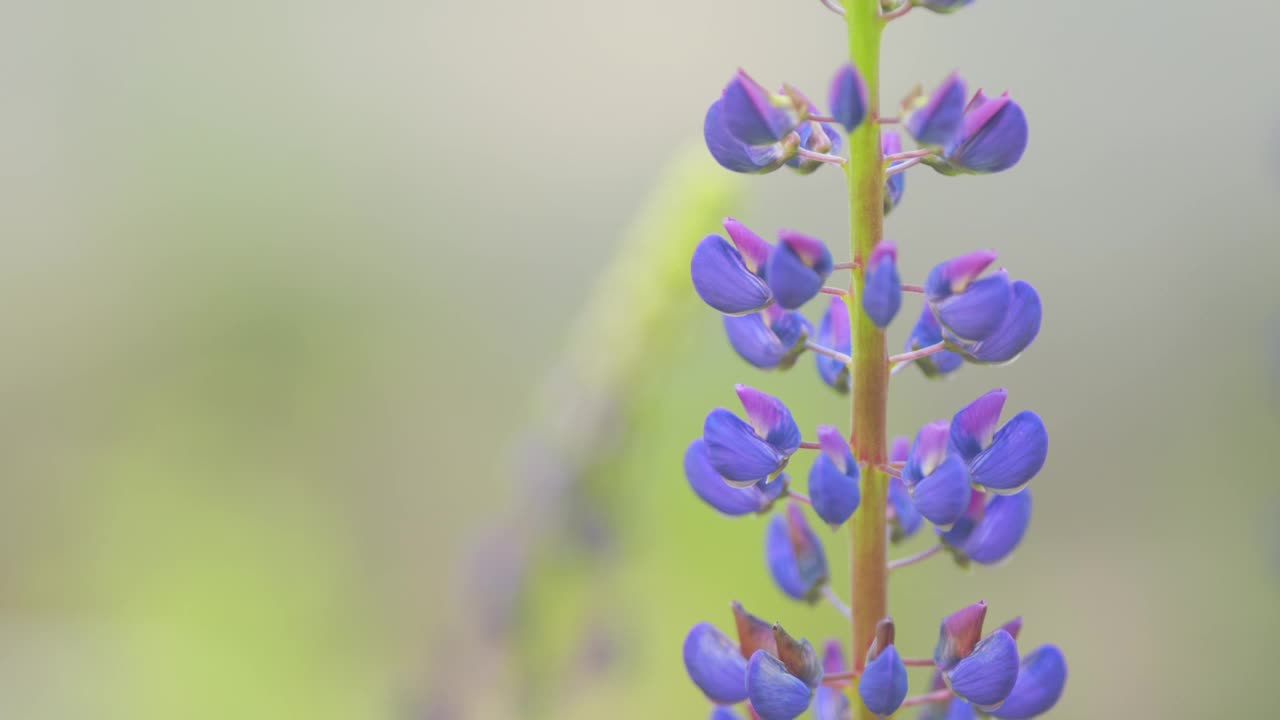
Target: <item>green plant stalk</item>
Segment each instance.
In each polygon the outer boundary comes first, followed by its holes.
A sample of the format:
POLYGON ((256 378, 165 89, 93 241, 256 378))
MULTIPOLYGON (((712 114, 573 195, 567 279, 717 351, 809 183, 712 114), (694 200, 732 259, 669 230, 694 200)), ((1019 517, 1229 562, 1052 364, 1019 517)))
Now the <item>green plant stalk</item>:
MULTIPOLYGON (((851 522, 851 557, 852 652, 854 667, 861 670, 878 621, 887 615, 887 544, 886 503, 888 477, 877 467, 886 460, 886 407, 889 374, 884 334, 862 310, 860 301, 864 272, 861 267, 851 272, 849 302, 854 363, 852 382, 852 433, 850 438, 856 458, 864 467, 862 501, 851 522)), ((852 258, 862 265, 882 238, 884 167, 880 141, 879 110, 879 70, 881 37, 885 22, 880 16, 880 0, 845 0, 850 60, 865 80, 869 102, 867 119, 849 135, 849 160, 846 166, 848 181, 852 258)), ((860 700, 855 685, 850 689, 858 720, 874 720, 874 716, 860 700)))

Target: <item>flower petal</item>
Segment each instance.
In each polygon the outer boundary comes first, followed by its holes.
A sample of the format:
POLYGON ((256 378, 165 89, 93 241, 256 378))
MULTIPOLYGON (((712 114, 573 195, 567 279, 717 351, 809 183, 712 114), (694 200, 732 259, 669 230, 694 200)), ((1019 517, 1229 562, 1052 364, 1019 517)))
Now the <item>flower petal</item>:
POLYGON ((781 401, 772 396, 748 386, 739 384, 735 388, 750 423, 758 435, 781 454, 788 456, 798 450, 801 440, 800 431, 789 410, 781 401))
POLYGON ((684 663, 691 679, 712 702, 727 704, 740 702, 747 698, 746 682, 747 662, 731 639, 712 625, 704 622, 694 626, 686 637, 683 648, 684 663))
POLYGON ((888 457, 889 462, 903 462, 907 459, 911 444, 911 440, 905 436, 895 436, 891 442, 888 457))
POLYGON ((734 601, 732 605, 739 642, 739 648, 744 659, 748 659, 757 650, 764 650, 776 655, 777 647, 772 623, 766 622, 746 611, 741 603, 734 601))
MULTIPOLYGON (((820 321, 815 342, 820 345, 848 355, 851 351, 851 329, 847 305, 844 299, 839 297, 832 297, 827 310, 820 321)), ((848 366, 839 360, 814 352, 816 365, 820 376, 826 384, 843 393, 848 391, 850 378, 848 366)))
POLYGON ((735 172, 750 174, 761 174, 771 172, 781 167, 787 158, 787 154, 782 145, 775 143, 766 145, 754 146, 743 143, 730 133, 724 122, 723 104, 721 100, 717 100, 709 107, 704 120, 704 141, 711 155, 722 167, 735 172))
POLYGON ((779 243, 771 253, 765 275, 776 302, 785 309, 797 309, 816 296, 833 269, 834 263, 829 251, 820 240, 797 232, 784 230, 779 233, 779 243))
POLYGON ((983 340, 966 348, 966 357, 977 362, 994 364, 1011 362, 1033 342, 1040 330, 1042 310, 1040 298, 1032 286, 1023 281, 1016 281, 1011 285, 1012 296, 1005 318, 1001 325, 983 340))
POLYGON ((793 503, 787 506, 784 512, 776 513, 770 520, 765 532, 765 547, 766 561, 773 579, 783 592, 794 599, 811 601, 816 599, 818 587, 827 580, 828 573, 825 555, 819 539, 809 525, 801 509, 793 503))
POLYGON ((1067 676, 1067 667, 1064 656, 1060 649, 1052 645, 1043 645, 1023 658, 1014 688, 1002 705, 990 713, 995 717, 1005 720, 1023 720, 1037 716, 1051 709, 1058 701, 1064 688, 1067 676))
POLYGON ((777 367, 790 354, 791 348, 783 342, 766 322, 764 314, 760 312, 742 316, 723 315, 723 325, 732 348, 752 366, 763 369, 771 369, 777 367))
POLYGON ((999 257, 994 250, 985 249, 976 251, 944 261, 932 269, 926 280, 925 287, 926 297, 933 302, 964 291, 976 278, 999 257))
POLYGON ((742 223, 731 217, 727 217, 721 222, 731 241, 742 256, 745 263, 749 270, 758 275, 763 271, 772 247, 769 243, 742 223))
POLYGON ((836 527, 847 521, 860 505, 860 494, 857 465, 852 465, 853 475, 851 476, 841 471, 827 455, 823 454, 816 458, 811 468, 808 479, 808 489, 814 511, 829 525, 836 527))
MULTIPOLYGON (((909 351, 919 350, 942 341, 942 330, 930 305, 926 303, 923 307, 917 322, 904 346, 904 350, 909 351)), ((964 359, 959 355, 947 349, 919 359, 913 362, 928 377, 945 375, 963 366, 964 359)))
POLYGON ((823 674, 823 665, 816 652, 808 640, 794 638, 784 630, 780 624, 775 623, 772 628, 778 652, 776 657, 781 660, 789 673, 803 681, 811 688, 815 688, 820 684, 823 674))
POLYGON ((881 652, 878 657, 868 662, 859 680, 859 693, 868 709, 880 716, 888 716, 895 712, 901 705, 908 691, 908 681, 906 669, 894 646, 890 645, 881 652))
POLYGON ((831 84, 829 95, 829 104, 832 117, 849 132, 861 124, 866 117, 868 106, 868 95, 865 83, 855 67, 848 62, 838 68, 831 84))
POLYGON ((1019 161, 1026 149, 1029 134, 1027 120, 1023 109, 1005 93, 994 99, 988 98, 979 90, 967 108, 959 131, 946 148, 945 158, 954 167, 977 173, 992 173, 1009 169, 1019 161))
POLYGON ((716 706, 712 711, 708 720, 741 720, 741 716, 730 707, 724 706, 716 706))
POLYGON ((892 321, 900 309, 902 297, 901 282, 896 265, 896 247, 892 242, 884 241, 878 244, 868 260, 862 296, 862 307, 878 328, 886 328, 892 321))
POLYGON ((946 455, 949 432, 948 422, 942 420, 927 423, 920 428, 912 445, 902 471, 902 479, 911 487, 933 472, 942 462, 946 455))
POLYGON ((972 703, 980 709, 996 707, 1007 698, 1013 688, 1017 678, 1019 667, 1016 643, 1008 633, 1002 630, 997 630, 977 644, 972 653, 957 664, 953 669, 946 673, 949 685, 956 694, 972 703))
POLYGON ((965 109, 966 88, 963 79, 956 73, 952 73, 931 93, 921 106, 909 114, 903 123, 905 128, 920 144, 942 146, 948 144, 959 129, 965 109))
POLYGON ((982 519, 975 525, 963 543, 963 551, 973 561, 986 565, 997 563, 1006 558, 1017 546, 1025 534, 1029 523, 1032 505, 1031 493, 1028 489, 1017 494, 995 496, 986 505, 982 519))
POLYGON ((785 465, 787 457, 759 437, 751 426, 726 409, 718 408, 708 414, 704 423, 704 438, 712 466, 728 483, 741 487, 753 485, 778 471, 785 465))
POLYGON ((739 70, 724 89, 721 100, 723 104, 724 122, 730 133, 741 142, 751 145, 763 145, 779 141, 797 125, 796 118, 784 107, 774 103, 770 92, 754 80, 743 70, 739 70))
POLYGON ((773 502, 757 485, 741 488, 728 485, 711 464, 705 441, 697 438, 688 447, 684 457, 684 470, 690 486, 703 501, 721 513, 731 516, 739 516, 759 512, 766 509, 773 502))
POLYGON ((1042 469, 1047 457, 1048 443, 1047 432, 1040 417, 1031 411, 1023 411, 1015 416, 997 431, 990 445, 969 462, 973 482, 997 493, 1005 494, 1018 493, 1042 469))
POLYGON ((694 287, 700 297, 709 305, 720 312, 731 315, 742 315, 762 309, 772 301, 772 295, 766 282, 748 268, 742 256, 735 247, 719 235, 708 235, 696 247, 691 260, 691 275, 694 287))
POLYGON ((756 652, 749 661, 746 675, 749 700, 754 710, 763 720, 791 720, 804 712, 810 703, 811 690, 805 683, 789 673, 781 661, 762 650, 756 652))
POLYGON ((909 492, 904 482, 899 478, 890 478, 889 483, 887 500, 893 511, 891 541, 897 542, 910 537, 918 531, 922 524, 923 518, 912 503, 909 492))
POLYGON ((932 307, 941 326, 962 341, 982 342, 1001 326, 1008 311, 1012 296, 1011 288, 1007 273, 1000 271, 992 275, 973 282, 962 292, 932 303, 932 307))
POLYGON ((949 448, 967 462, 971 462, 980 452, 991 444, 1001 413, 1007 398, 1007 391, 1001 387, 986 393, 964 407, 954 415, 950 425, 949 448))
MULTIPOLYGON (((906 172, 899 172, 886 179, 884 194, 884 214, 888 214, 900 203, 905 190, 906 172)), ((888 156, 902 151, 902 143, 899 134, 891 129, 882 129, 882 155, 888 156)))
POLYGON ((936 470, 917 484, 912 491, 912 501, 919 513, 935 525, 941 527, 949 527, 961 518, 967 508, 970 496, 969 476, 965 464, 958 456, 953 455, 946 458, 936 470))
POLYGON ((943 620, 940 627, 938 643, 934 654, 935 666, 944 671, 948 671, 971 653, 981 637, 983 624, 987 610, 986 603, 981 601, 956 611, 943 620))

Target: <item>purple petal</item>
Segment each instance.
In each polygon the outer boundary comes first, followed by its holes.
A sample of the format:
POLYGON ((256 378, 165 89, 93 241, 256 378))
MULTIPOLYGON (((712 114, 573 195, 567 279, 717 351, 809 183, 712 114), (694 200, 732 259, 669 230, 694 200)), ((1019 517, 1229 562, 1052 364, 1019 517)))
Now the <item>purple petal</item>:
MULTIPOLYGON (((851 351, 851 331, 847 305, 844 299, 839 297, 832 297, 819 325, 815 342, 820 345, 848 355, 851 351)), ((837 359, 814 353, 816 365, 820 376, 826 384, 843 393, 849 390, 849 367, 837 359)))
POLYGON ((816 688, 820 684, 823 674, 822 662, 808 640, 794 638, 783 629, 781 625, 775 623, 772 627, 778 652, 776 656, 784 665, 789 673, 806 683, 809 687, 816 688))
POLYGON ((948 147, 945 154, 947 161, 954 167, 977 173, 993 173, 1011 168, 1019 161, 1026 149, 1029 134, 1026 116, 1020 105, 1012 101, 1006 93, 995 99, 987 99, 979 90, 966 112, 959 132, 948 147))
POLYGON ((949 432, 948 421, 940 420, 924 424, 918 432, 902 471, 902 478, 909 487, 917 483, 930 474, 941 464, 946 455, 949 432))
POLYGON ((835 674, 847 671, 848 667, 846 663, 841 642, 835 639, 830 639, 824 644, 823 665, 824 673, 829 674, 835 674))
POLYGON ((851 720, 852 716, 851 704, 847 693, 840 689, 824 685, 817 689, 814 697, 812 713, 814 720, 851 720))
POLYGON ((773 624, 764 621, 746 611, 741 603, 735 602, 732 605, 739 642, 739 648, 744 659, 748 659, 756 650, 763 650, 776 655, 777 649, 773 624))
POLYGON ((727 704, 740 702, 747 698, 746 682, 747 662, 742 656, 737 646, 723 633, 708 623, 699 623, 693 627, 686 638, 683 648, 684 663, 689 676, 708 698, 714 702, 727 704))
POLYGON ((898 478, 890 478, 887 501, 894 512, 892 520, 893 527, 891 537, 892 541, 898 542, 915 534, 922 525, 922 517, 911 501, 909 492, 904 482, 898 478))
POLYGON ((908 691, 908 681, 906 669, 894 646, 890 645, 882 651, 878 657, 868 662, 859 680, 859 693, 868 709, 879 716, 888 716, 895 712, 901 705, 908 691))
POLYGON ((960 455, 966 462, 970 462, 984 449, 990 445, 1004 405, 1007 397, 1007 391, 1001 387, 986 393, 957 412, 951 421, 949 442, 951 451, 960 455))
MULTIPOLYGON (((904 347, 906 351, 918 350, 943 341, 941 329, 931 307, 926 303, 904 347)), ((945 350, 917 360, 913 362, 928 378, 947 374, 959 368, 963 363, 963 358, 954 352, 945 350)))
POLYGON ((962 660, 947 674, 949 685, 956 694, 972 703, 980 709, 998 706, 1011 693, 1017 678, 1019 666, 1016 643, 1008 633, 1002 630, 997 630, 977 644, 970 655, 962 660))
POLYGON ((999 627, 999 629, 1006 630, 1016 642, 1017 639, 1023 624, 1023 619, 1019 616, 999 627))
POLYGON ((753 174, 761 174, 771 172, 781 167, 786 160, 787 154, 782 146, 776 143, 758 146, 753 146, 742 143, 733 136, 725 125, 721 101, 717 100, 709 107, 704 122, 704 141, 713 158, 723 167, 734 172, 753 174))
POLYGON ((943 542, 954 549, 961 549, 976 526, 984 517, 987 496, 983 491, 971 488, 969 505, 961 519, 956 522, 951 529, 944 532, 940 531, 939 536, 943 542))
MULTIPOLYGON (((723 325, 731 347, 745 360, 753 366, 762 369, 771 369, 776 368, 791 356, 796 343, 786 344, 766 322, 763 313, 755 313, 744 316, 723 315, 723 325)), ((787 328, 794 334, 797 324, 791 321, 787 328)))
POLYGON ((787 309, 797 309, 817 295, 833 268, 834 263, 829 251, 823 243, 815 238, 791 231, 779 232, 779 243, 770 256, 766 272, 766 278, 777 303, 787 309))
MULTIPOLYGON (((884 211, 887 216, 900 202, 905 191, 906 172, 899 172, 887 179, 884 192, 884 211)), ((882 154, 886 156, 902 152, 902 145, 901 139, 896 131, 885 128, 882 132, 882 154)))
MULTIPOLYGON (((841 146, 841 135, 832 125, 809 121, 800 124, 795 131, 799 139, 798 146, 810 151, 828 154, 836 154, 841 146)), ((797 154, 788 159, 786 164, 796 170, 801 174, 810 174, 828 163, 803 157, 797 154)))
POLYGON ((763 308, 771 302, 772 298, 768 285, 747 267, 741 254, 727 240, 717 235, 708 235, 696 246, 691 263, 691 275, 694 287, 698 294, 708 305, 725 314, 738 315, 754 312, 763 308))
POLYGON ((1042 310, 1040 298, 1032 286, 1022 280, 1012 283, 1012 294, 1009 307, 1002 324, 982 341, 967 348, 967 355, 975 361, 985 363, 1004 363, 1012 361, 1031 344, 1040 331, 1042 310))
POLYGON ((963 551, 973 561, 987 565, 999 562, 1008 556, 1017 546, 1025 534, 1029 523, 1032 506, 1031 492, 1027 490, 1015 495, 993 497, 986 505, 982 519, 978 521, 963 543, 963 551))
POLYGON ((969 656, 981 637, 983 624, 987 610, 986 603, 981 601, 960 609, 943 620, 940 627, 939 638, 934 655, 935 665, 945 672, 956 666, 959 661, 969 656))
POLYGON ((708 720, 741 720, 741 716, 730 707, 722 706, 716 706, 712 711, 708 720))
POLYGON ((850 446, 839 429, 830 425, 820 425, 817 429, 817 434, 820 447, 825 456, 829 458, 840 472, 857 476, 856 462, 853 457, 850 446), (849 468, 854 468, 851 474, 849 468))
MULTIPOLYGON (((951 13, 971 4, 974 0, 914 0, 914 4, 940 14, 946 14, 951 13)), ((949 715, 947 720, 953 720, 949 715)))
POLYGON ((816 459, 809 473, 808 484, 809 493, 814 511, 827 523, 835 528, 849 519, 859 506, 860 496, 857 465, 853 463, 853 476, 841 471, 827 455, 823 454, 816 459))
POLYGON ((911 444, 911 440, 905 436, 895 436, 891 441, 888 459, 891 462, 903 462, 907 459, 911 444))
POLYGON ((897 314, 901 306, 902 297, 901 282, 896 265, 896 248, 892 242, 885 241, 878 244, 868 260, 862 296, 862 307, 878 328, 886 328, 897 314))
POLYGON ((926 279, 925 288, 926 297, 932 301, 937 301, 963 291, 972 282, 980 276, 999 256, 994 250, 978 250, 946 261, 934 267, 926 279))
POLYGON ((932 303, 933 309, 941 326, 961 340, 977 342, 984 340, 994 332, 1004 321, 1011 301, 1012 293, 1007 274, 1002 270, 991 276, 975 281, 962 292, 932 303))
POLYGON ((1014 688, 1002 705, 990 713, 995 717, 1005 720, 1023 720, 1037 716, 1051 709, 1058 701, 1063 691, 1067 676, 1067 667, 1064 656, 1060 649, 1052 645, 1044 645, 1023 658, 1014 688))
POLYGON ((797 122, 785 107, 774 104, 771 93, 740 69, 724 89, 721 100, 723 104, 724 124, 732 135, 740 141, 749 145, 764 145, 779 141, 796 126, 797 122))
POLYGON ((711 464, 726 482, 741 487, 753 485, 778 471, 785 465, 787 457, 759 437, 751 426, 726 409, 718 408, 709 413, 704 423, 704 438, 711 464))
POLYGON ((751 272, 758 274, 762 272, 772 247, 769 243, 738 220, 726 216, 722 224, 731 241, 742 256, 746 265, 751 272))
POLYGON ((735 389, 750 423, 758 435, 762 437, 782 455, 788 456, 798 450, 801 440, 800 431, 787 407, 777 398, 750 387, 738 384, 735 389))
POLYGON ((973 482, 997 493, 1010 494, 1019 492, 1042 468, 1046 460, 1048 445, 1047 431, 1038 415, 1029 411, 1022 411, 997 431, 990 445, 969 462, 973 482))
POLYGON ((791 720, 804 712, 809 705, 811 690, 805 683, 788 673, 783 663, 764 651, 757 651, 750 660, 747 671, 747 685, 749 698, 753 709, 764 720, 791 720))
POLYGON ((766 528, 765 539, 766 561, 775 582, 790 597, 801 600, 813 600, 816 596, 816 590, 828 577, 825 555, 819 540, 808 524, 801 509, 794 504, 789 504, 785 511, 774 515, 766 528))
POLYGON ((728 485, 711 464, 704 440, 696 439, 689 445, 684 457, 684 470, 690 485, 699 498, 720 512, 730 516, 739 516, 763 511, 773 503, 758 486, 740 488, 728 485))
POLYGON ((947 145, 959 129, 964 112, 966 91, 963 79, 957 73, 952 73, 930 94, 924 104, 909 115, 904 122, 905 129, 920 143, 925 145, 942 146, 947 145))
POLYGON ((970 495, 969 476, 964 462, 957 456, 952 455, 946 458, 940 466, 916 485, 912 492, 913 504, 920 514, 935 525, 944 528, 949 527, 961 518, 967 508, 970 495))
POLYGON ((829 94, 829 103, 832 117, 843 126, 848 133, 862 123, 867 114, 868 102, 867 88, 860 74, 851 64, 845 62, 837 71, 832 81, 829 94))

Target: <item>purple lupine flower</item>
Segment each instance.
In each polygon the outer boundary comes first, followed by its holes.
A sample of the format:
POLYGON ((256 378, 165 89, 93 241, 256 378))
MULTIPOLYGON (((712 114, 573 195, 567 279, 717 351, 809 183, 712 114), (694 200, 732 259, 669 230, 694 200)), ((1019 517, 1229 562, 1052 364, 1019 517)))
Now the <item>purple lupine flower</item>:
POLYGON ((817 432, 822 451, 815 460, 810 470, 808 486, 813 509, 822 519, 834 528, 844 523, 856 510, 860 501, 859 479, 860 471, 849 445, 839 430, 833 426, 823 425, 818 427, 817 432))
POLYGON ((972 482, 998 494, 1012 494, 1021 491, 1043 466, 1047 456, 1048 443, 1047 432, 1040 417, 1031 411, 1020 412, 999 429, 995 430, 1007 393, 1002 389, 995 389, 980 397, 958 412, 952 420, 950 432, 950 447, 967 463, 972 482))
POLYGON ((723 167, 734 172, 750 174, 763 174, 778 170, 795 152, 795 142, 772 143, 757 146, 744 143, 734 137, 726 125, 723 101, 718 99, 708 108, 704 121, 704 141, 712 157, 723 167))
POLYGON ((966 108, 959 129, 944 147, 942 162, 933 166, 945 174, 969 173, 976 174, 1000 172, 1011 168, 1021 159, 1028 142, 1028 123, 1023 109, 1005 93, 996 98, 989 98, 979 89, 966 108))
POLYGON ((683 649, 683 658, 688 675, 695 684, 711 701, 724 704, 736 703, 747 699, 746 676, 748 663, 732 640, 713 625, 703 622, 694 626, 686 637, 683 649))
POLYGON ((1044 645, 1024 657, 1021 662, 1016 682, 1011 692, 1000 707, 989 712, 992 716, 1004 720, 1023 720, 1037 716, 1051 709, 1061 697, 1067 677, 1067 668, 1064 656, 1060 649, 1052 645, 1044 645))
POLYGON ((765 532, 765 549, 766 563, 775 582, 783 592, 794 599, 812 602, 817 599, 821 587, 829 577, 825 555, 820 541, 808 523, 800 506, 790 502, 783 512, 775 513, 771 518, 765 532))
POLYGON ((918 7, 922 7, 930 10, 936 13, 945 14, 951 13, 972 4, 973 0, 912 0, 913 4, 918 7))
POLYGON ((941 528, 947 528, 961 518, 968 506, 970 496, 969 475, 963 460, 954 454, 947 455, 949 428, 947 421, 935 421, 921 427, 902 470, 901 477, 910 492, 913 505, 922 516, 941 528))
MULTIPOLYGON (((827 310, 821 318, 815 340, 817 344, 848 355, 852 345, 848 306, 842 297, 832 297, 827 310)), ((819 375, 825 383, 842 393, 849 391, 850 378, 848 366, 839 360, 822 354, 814 353, 815 361, 819 375)))
POLYGON ((788 96, 772 94, 740 68, 723 90, 721 98, 725 126, 733 137, 748 145, 763 145, 779 142, 799 124, 792 101, 788 96))
MULTIPOLYGON (((901 477, 890 477, 887 495, 887 501, 893 513, 890 519, 891 525, 891 541, 897 543, 915 534, 922 525, 922 517, 911 502, 909 491, 901 477)), ((904 463, 908 456, 911 443, 906 436, 896 436, 891 443, 888 459, 891 463, 904 463)))
POLYGON ((788 672, 782 661, 763 650, 756 652, 749 661, 746 674, 746 687, 753 710, 764 720, 793 720, 808 708, 813 690, 803 681, 788 672))
POLYGON ((789 410, 776 398, 744 385, 737 385, 735 388, 749 421, 743 421, 727 409, 718 408, 709 413, 704 423, 704 437, 711 463, 717 472, 729 483, 736 486, 749 486, 774 475, 783 469, 791 456, 799 447, 801 440, 800 432, 789 410))
MULTIPOLYGON (((851 705, 848 695, 840 689, 821 684, 816 691, 813 703, 813 720, 848 720, 851 716, 851 705)), ((823 665, 825 674, 836 674, 846 672, 847 668, 840 642, 836 640, 830 640, 825 644, 823 665)))
POLYGON ((877 244, 867 261, 863 291, 861 299, 863 308, 876 326, 882 329, 888 327, 900 309, 902 300, 901 282, 896 265, 897 253, 896 244, 886 240, 877 244))
MULTIPOLYGON (((976 714, 972 707, 967 701, 953 695, 947 699, 921 705, 921 711, 917 716, 917 720, 976 720, 976 714)), ((931 680, 930 691, 938 691, 948 688, 943 673, 939 670, 935 670, 931 680)))
POLYGON ((944 673, 952 669, 963 659, 973 652, 982 635, 982 627, 986 617, 987 607, 986 602, 980 601, 954 612, 942 621, 939 632, 939 639, 934 651, 934 661, 937 668, 944 673))
POLYGON ((763 369, 789 369, 805 349, 805 342, 813 333, 812 325, 799 312, 785 311, 775 305, 771 305, 762 311, 744 316, 723 315, 723 325, 732 348, 751 365, 763 369))
MULTIPOLYGON (((906 351, 919 350, 943 341, 942 329, 931 307, 926 303, 904 347, 906 351)), ((913 363, 928 377, 944 376, 958 369, 965 362, 963 357, 949 350, 944 350, 928 356, 916 359, 913 363)))
MULTIPOLYGON (((842 145, 841 135, 835 126, 828 123, 821 123, 814 121, 805 121, 796 130, 797 146, 806 150, 827 154, 838 153, 842 145)), ((812 173, 827 163, 822 161, 803 157, 797 154, 787 160, 785 164, 803 175, 812 173)), ((810 108, 811 113, 816 114, 816 108, 810 108)))
POLYGON ((999 364, 1013 361, 1025 350, 1038 335, 1041 323, 1042 308, 1039 296, 1031 285, 1023 281, 1015 281, 1011 287, 1011 298, 1003 322, 983 340, 976 343, 961 343, 960 347, 966 359, 983 364, 999 364))
MULTIPOLYGON (((732 244, 720 235, 712 234, 703 238, 694 251, 690 266, 692 282, 697 293, 708 305, 727 315, 743 315, 758 311, 768 306, 774 300, 769 286, 760 275, 764 260, 759 255, 761 249, 750 241, 749 237, 759 238, 738 224, 745 233, 730 237, 735 240, 732 244)), ((761 241, 765 255, 769 250, 768 244, 761 241)), ((727 228, 731 220, 726 220, 727 228)))
POLYGON ((1007 558, 1021 541, 1029 524, 1032 505, 1031 490, 1025 490, 1014 495, 994 495, 989 499, 979 491, 974 491, 970 506, 965 515, 951 530, 941 533, 940 538, 950 547, 959 560, 970 560, 985 565, 995 564, 1007 558))
POLYGON ((905 665, 898 654, 894 643, 894 626, 891 619, 886 618, 879 623, 874 641, 868 652, 864 669, 859 680, 859 694, 868 709, 877 715, 883 717, 893 714, 901 705, 908 692, 908 679, 905 665))
POLYGON ((1007 312, 1012 294, 1007 274, 1002 270, 980 279, 981 275, 998 256, 993 250, 980 250, 942 262, 934 267, 927 277, 924 287, 925 295, 941 327, 960 341, 979 342, 985 339, 1001 326, 1007 312))
POLYGON ((779 243, 770 253, 765 274, 768 284, 778 304, 787 309, 797 309, 817 295, 835 266, 830 252, 821 240, 798 232, 783 230, 779 232, 779 243))
MULTIPOLYGON (((883 204, 886 216, 900 203, 905 190, 906 173, 900 171, 886 179, 883 204)), ((882 155, 887 156, 902 152, 902 139, 896 130, 884 128, 881 135, 881 145, 882 155)))
POLYGON ((844 127, 847 132, 851 132, 866 119, 869 106, 867 87, 860 74, 852 64, 846 63, 838 68, 830 86, 829 103, 832 117, 844 127))
POLYGON ((713 708, 708 720, 741 720, 741 716, 730 707, 724 706, 717 706, 713 708))
POLYGON ((710 460, 705 441, 699 437, 689 444, 684 459, 684 470, 689 484, 699 498, 718 511, 726 515, 733 516, 767 512, 780 495, 788 481, 785 473, 767 483, 763 481, 747 487, 735 487, 727 483, 715 469, 710 460))
POLYGON ((965 109, 966 91, 964 80, 956 73, 952 73, 932 92, 925 98, 920 98, 918 106, 904 119, 904 128, 921 145, 940 147, 947 145, 959 130, 965 109))
POLYGON ((1011 692, 1018 676, 1019 664, 1016 642, 1006 631, 998 629, 980 641, 969 655, 958 662, 952 670, 943 672, 948 684, 957 695, 982 710, 989 710, 999 706, 1011 692))

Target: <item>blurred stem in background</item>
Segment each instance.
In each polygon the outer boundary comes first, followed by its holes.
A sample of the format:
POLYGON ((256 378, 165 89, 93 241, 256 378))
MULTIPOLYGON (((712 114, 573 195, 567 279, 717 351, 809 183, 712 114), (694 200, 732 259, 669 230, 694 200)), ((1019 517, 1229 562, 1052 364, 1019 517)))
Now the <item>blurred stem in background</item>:
POLYGON ((557 704, 569 703, 585 669, 596 673, 608 665, 615 633, 623 631, 607 600, 587 595, 609 593, 607 560, 615 556, 614 537, 629 517, 620 511, 610 469, 624 450, 622 431, 647 380, 666 372, 672 360, 671 343, 689 319, 688 248, 739 204, 740 179, 722 172, 698 146, 682 153, 658 178, 655 191, 638 212, 613 261, 585 302, 564 353, 541 387, 530 428, 520 436, 512 463, 513 489, 511 506, 460 559, 465 575, 458 616, 466 620, 442 639, 435 655, 427 718, 431 720, 501 715, 512 717, 557 716, 557 704), (494 698, 500 687, 514 689, 515 697, 494 698), (462 669, 487 668, 479 677, 462 669), (475 653, 476 657, 460 658, 458 653, 475 653))

